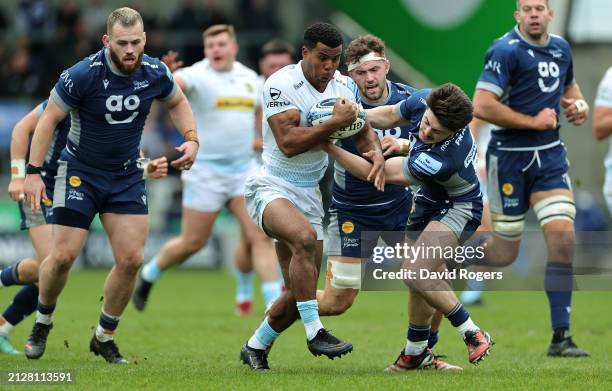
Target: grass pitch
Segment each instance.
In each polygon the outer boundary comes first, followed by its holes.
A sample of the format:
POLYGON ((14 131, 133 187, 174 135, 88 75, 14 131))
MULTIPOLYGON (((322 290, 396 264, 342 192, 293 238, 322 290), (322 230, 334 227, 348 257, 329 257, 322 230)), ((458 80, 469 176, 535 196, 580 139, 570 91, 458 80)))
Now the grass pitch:
MULTIPOLYGON (((535 389, 539 390, 580 389, 610 389, 612 382, 612 317, 609 312, 611 292, 579 292, 574 294, 572 319, 575 341, 593 355, 586 359, 549 358, 545 355, 550 336, 547 299, 543 292, 487 292, 485 306, 469 308, 476 323, 489 331, 496 342, 490 355, 478 368, 468 364, 464 344, 446 320, 435 352, 446 354, 449 362, 463 366, 465 370, 461 373, 422 371, 400 374, 387 374, 381 370, 395 359, 405 342, 407 315, 406 292, 362 292, 349 312, 339 317, 323 318, 324 324, 338 336, 352 342, 356 348, 352 354, 332 361, 322 357, 315 358, 307 351, 302 323, 296 323, 277 340, 269 359, 272 371, 265 374, 253 373, 238 361, 239 349, 260 322, 263 306, 260 299, 254 304, 257 315, 241 318, 234 316, 234 283, 231 275, 223 271, 178 270, 168 273, 153 289, 149 306, 144 313, 137 313, 130 304, 121 321, 116 337, 122 353, 132 364, 128 366, 112 366, 88 352, 88 343, 99 315, 102 286, 107 270, 86 270, 73 272, 57 307, 54 328, 50 335, 45 355, 38 362, 0 354, 0 370, 72 370, 76 384, 59 386, 66 389, 108 390, 157 389, 244 389, 328 389, 434 389, 535 389)), ((22 347, 33 324, 33 317, 29 317, 13 331, 12 340, 16 347, 22 347)), ((4 307, 16 292, 15 288, 0 289, 0 303, 4 307)), ((22 390, 41 386, 18 386, 12 388, 22 390)), ((0 389, 9 389, 5 383, 0 389)))

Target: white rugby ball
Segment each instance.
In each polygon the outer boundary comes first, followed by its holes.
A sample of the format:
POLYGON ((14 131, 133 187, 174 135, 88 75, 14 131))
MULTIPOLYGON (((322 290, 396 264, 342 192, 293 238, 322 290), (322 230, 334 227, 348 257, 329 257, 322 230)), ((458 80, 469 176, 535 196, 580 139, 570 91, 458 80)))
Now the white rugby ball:
MULTIPOLYGON (((307 121, 310 126, 318 125, 326 121, 332 117, 333 108, 337 98, 329 98, 324 100, 323 100, 313 106, 310 110, 307 116, 307 121)), ((361 109, 355 121, 350 125, 344 128, 337 130, 330 135, 329 138, 336 139, 341 139, 349 137, 361 131, 365 125, 366 121, 366 115, 365 110, 361 109)))

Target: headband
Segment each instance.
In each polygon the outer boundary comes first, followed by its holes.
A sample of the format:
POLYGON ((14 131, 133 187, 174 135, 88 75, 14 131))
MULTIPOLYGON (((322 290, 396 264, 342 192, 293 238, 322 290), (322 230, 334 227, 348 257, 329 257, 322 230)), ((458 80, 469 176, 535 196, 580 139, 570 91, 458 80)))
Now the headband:
POLYGON ((356 62, 351 63, 347 65, 347 68, 349 72, 355 69, 365 63, 365 62, 377 60, 386 60, 386 58, 377 55, 373 52, 369 52, 369 53, 363 56, 356 62))

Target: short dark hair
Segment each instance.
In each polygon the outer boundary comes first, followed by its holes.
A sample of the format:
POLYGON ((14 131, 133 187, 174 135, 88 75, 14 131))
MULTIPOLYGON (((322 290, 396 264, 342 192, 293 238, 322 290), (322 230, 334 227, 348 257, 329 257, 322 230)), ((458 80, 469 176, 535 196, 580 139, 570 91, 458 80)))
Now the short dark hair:
POLYGON ((261 49, 260 58, 263 58, 269 54, 287 54, 293 58, 294 53, 294 49, 292 45, 280 39, 272 39, 263 45, 261 49))
POLYGON ((473 117, 473 108, 472 103, 468 97, 462 89, 456 85, 451 83, 447 83, 437 88, 433 89, 428 96, 426 101, 429 108, 436 117, 441 125, 451 131, 456 132, 462 129, 469 124, 473 117))
POLYGON ((317 44, 319 42, 331 48, 335 48, 342 45, 343 42, 341 32, 334 26, 328 23, 318 22, 311 25, 305 30, 303 38, 303 45, 308 49, 313 49, 317 44))
POLYGON ((384 57, 385 55, 385 44, 383 40, 370 34, 359 37, 350 42, 345 50, 345 62, 349 64, 358 62, 360 58, 369 53, 373 52, 384 57))

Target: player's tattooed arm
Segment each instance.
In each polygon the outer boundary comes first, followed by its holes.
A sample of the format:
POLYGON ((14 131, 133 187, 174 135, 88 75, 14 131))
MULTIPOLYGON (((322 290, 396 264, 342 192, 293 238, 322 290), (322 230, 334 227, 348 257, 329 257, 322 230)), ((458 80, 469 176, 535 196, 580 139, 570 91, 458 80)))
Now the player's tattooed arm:
POLYGON ((300 111, 296 109, 290 109, 270 116, 267 120, 280 150, 288 157, 292 157, 312 149, 319 146, 319 144, 327 139, 329 135, 338 129, 348 126, 354 122, 358 113, 358 107, 347 99, 337 99, 333 111, 332 117, 328 120, 320 124, 309 127, 300 127, 300 111))
POLYGON ((587 120, 589 113, 589 107, 582 94, 578 83, 574 82, 566 88, 560 102, 562 107, 564 108, 564 114, 569 122, 577 126, 581 125, 587 120))
POLYGON ((24 196, 25 163, 28 150, 29 137, 34 131, 39 119, 40 106, 37 106, 17 123, 12 130, 10 147, 11 165, 11 179, 8 188, 8 192, 11 199, 16 202, 22 200, 24 196))
POLYGON ((482 89, 476 89, 473 100, 474 112, 475 117, 504 128, 523 129, 541 131, 553 129, 557 128, 557 115, 555 110, 551 108, 544 108, 534 117, 514 111, 508 106, 500 102, 499 97, 494 93, 490 91, 482 89))

